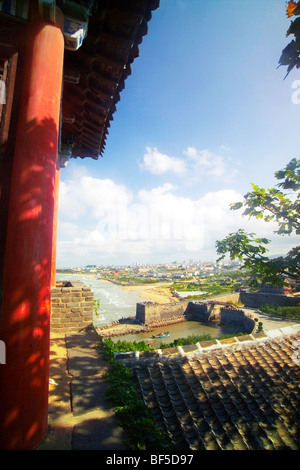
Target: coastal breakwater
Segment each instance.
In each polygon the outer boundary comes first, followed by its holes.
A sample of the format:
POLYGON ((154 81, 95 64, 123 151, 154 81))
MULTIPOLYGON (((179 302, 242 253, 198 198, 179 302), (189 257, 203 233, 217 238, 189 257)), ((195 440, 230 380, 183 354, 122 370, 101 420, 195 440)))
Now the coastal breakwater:
POLYGON ((220 301, 200 302, 202 301, 190 301, 188 302, 182 302, 174 304, 157 304, 149 302, 138 303, 136 311, 136 322, 143 324, 147 327, 166 326, 176 322, 193 320, 202 322, 217 321, 223 324, 238 325, 243 332, 250 334, 255 329, 255 319, 250 315, 245 313, 242 309, 238 309, 233 306, 220 301))
POLYGON ((151 324, 171 321, 173 319, 177 317, 184 317, 188 304, 188 302, 180 302, 163 304, 159 304, 154 302, 143 302, 137 303, 136 310, 136 322, 143 324, 151 324))

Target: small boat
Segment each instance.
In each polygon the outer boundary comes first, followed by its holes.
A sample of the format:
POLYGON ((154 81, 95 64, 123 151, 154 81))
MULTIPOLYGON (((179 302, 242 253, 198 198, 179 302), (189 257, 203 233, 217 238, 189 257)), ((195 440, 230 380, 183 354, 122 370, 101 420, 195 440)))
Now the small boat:
POLYGON ((167 337, 169 336, 169 332, 163 332, 165 333, 160 333, 156 335, 153 336, 154 339, 158 339, 167 337))

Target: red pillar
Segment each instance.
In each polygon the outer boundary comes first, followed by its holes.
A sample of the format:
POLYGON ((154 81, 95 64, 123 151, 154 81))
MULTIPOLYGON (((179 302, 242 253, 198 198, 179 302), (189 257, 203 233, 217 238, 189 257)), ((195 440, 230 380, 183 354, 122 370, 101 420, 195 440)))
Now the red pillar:
POLYGON ((0 338, 6 344, 6 365, 0 365, 0 449, 32 449, 44 438, 47 428, 48 403, 50 314, 51 271, 56 163, 57 153, 64 45, 63 35, 59 27, 37 18, 31 21, 29 28, 26 61, 18 125, 12 182, 4 270, 2 315, 0 321, 0 338))

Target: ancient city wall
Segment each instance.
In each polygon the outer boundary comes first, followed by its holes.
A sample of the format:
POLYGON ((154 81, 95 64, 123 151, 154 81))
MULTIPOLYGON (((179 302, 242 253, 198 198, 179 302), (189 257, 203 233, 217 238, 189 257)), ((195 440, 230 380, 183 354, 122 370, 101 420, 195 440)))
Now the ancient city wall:
POLYGON ((192 320, 201 321, 208 321, 210 313, 208 309, 208 305, 207 304, 202 302, 192 301, 193 302, 189 302, 185 313, 188 319, 192 320))
POLYGON ((246 333, 251 333, 255 326, 255 321, 250 317, 242 310, 239 310, 235 308, 227 307, 221 307, 220 312, 212 317, 213 309, 212 310, 213 305, 200 302, 190 302, 187 309, 186 314, 187 318, 192 320, 201 321, 217 320, 224 324, 230 324, 239 325, 242 331, 246 333))
POLYGON ((259 308, 262 304, 268 304, 284 306, 297 306, 300 302, 300 298, 288 296, 281 294, 264 293, 256 292, 240 292, 240 299, 246 308, 247 307, 259 308))
POLYGON ((83 328, 92 325, 93 321, 93 299, 94 297, 90 287, 80 281, 64 281, 57 283, 56 287, 52 288, 51 295, 51 332, 73 332, 78 331, 83 328))
POLYGON ((136 312, 136 319, 139 323, 148 324, 167 321, 180 316, 184 316, 188 303, 189 302, 179 302, 172 304, 158 304, 150 302, 145 302, 143 303, 137 303, 136 312))
POLYGON ((246 314, 243 310, 239 310, 231 308, 223 307, 225 308, 221 308, 220 317, 221 323, 226 324, 238 325, 244 333, 250 334, 255 327, 255 320, 246 314))
MULTIPOLYGON (((161 322, 170 322, 175 318, 181 317, 184 319, 198 321, 209 321, 212 313, 213 304, 207 304, 204 302, 191 301, 189 302, 182 302, 171 305, 169 304, 157 304, 149 302, 137 303, 136 320, 140 323, 149 325, 161 322)), ((251 333, 255 326, 255 321, 242 310, 229 307, 222 307, 216 319, 222 323, 239 325, 242 331, 246 333, 251 333)))
POLYGON ((227 306, 217 308, 220 301, 220 304, 227 302, 232 303, 240 302, 246 307, 258 308, 265 303, 286 306, 295 306, 300 304, 300 298, 293 297, 282 294, 277 294, 265 292, 234 292, 211 297, 208 299, 210 303, 215 301, 216 305, 206 303, 206 301, 184 301, 173 304, 158 304, 151 302, 137 303, 136 320, 140 323, 150 325, 154 323, 165 322, 170 322, 176 318, 182 317, 182 320, 209 321, 220 321, 223 323, 231 323, 238 324, 243 332, 250 333, 255 328, 255 321, 243 311, 227 306))

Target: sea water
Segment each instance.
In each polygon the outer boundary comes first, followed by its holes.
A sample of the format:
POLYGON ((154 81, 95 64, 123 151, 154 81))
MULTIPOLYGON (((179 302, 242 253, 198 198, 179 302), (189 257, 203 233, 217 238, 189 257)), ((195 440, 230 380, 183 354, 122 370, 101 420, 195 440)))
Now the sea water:
POLYGON ((94 320, 93 322, 96 327, 104 326, 122 318, 128 318, 136 315, 136 304, 148 299, 139 296, 139 292, 128 291, 119 285, 84 275, 60 274, 56 274, 56 281, 70 281, 75 280, 83 282, 90 287, 94 295, 94 300, 100 300, 100 308, 98 309, 97 316, 94 312, 94 320))
MULTIPOLYGON (((92 276, 65 274, 57 274, 56 279, 59 281, 75 280, 83 282, 93 290, 94 299, 100 301, 100 307, 96 316, 95 313, 93 322, 95 327, 107 325, 122 318, 135 317, 136 313, 136 303, 148 300, 139 295, 139 291, 130 291, 123 288, 119 285, 91 277, 92 276)), ((233 325, 221 325, 216 322, 209 322, 188 321, 177 324, 164 326, 162 330, 169 330, 170 336, 164 339, 156 340, 153 342, 169 342, 179 337, 186 337, 190 335, 201 335, 208 334, 213 338, 221 336, 225 334, 236 334, 241 330, 233 325)), ((139 333, 120 337, 129 341, 134 341, 149 340, 152 336, 161 332, 161 328, 156 328, 150 333, 139 333)), ((116 340, 121 338, 115 337, 116 340)))

